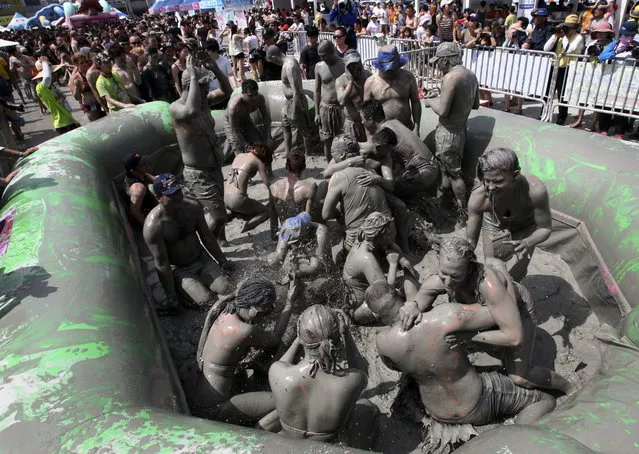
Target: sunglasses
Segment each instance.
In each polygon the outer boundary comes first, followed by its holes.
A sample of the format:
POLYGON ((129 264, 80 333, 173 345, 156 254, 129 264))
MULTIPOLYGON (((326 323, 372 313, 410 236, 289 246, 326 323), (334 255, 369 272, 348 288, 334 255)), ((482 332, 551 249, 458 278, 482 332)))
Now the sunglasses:
POLYGON ((346 36, 344 35, 334 35, 334 38, 339 39, 339 38, 343 38, 346 36))
POLYGON ((129 43, 132 45, 136 45, 141 43, 141 41, 133 41, 129 43))

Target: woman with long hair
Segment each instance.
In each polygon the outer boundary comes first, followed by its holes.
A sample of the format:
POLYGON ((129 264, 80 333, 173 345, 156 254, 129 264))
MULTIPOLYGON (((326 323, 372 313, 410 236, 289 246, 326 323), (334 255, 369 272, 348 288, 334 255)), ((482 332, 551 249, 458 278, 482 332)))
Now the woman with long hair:
POLYGON ((171 69, 172 78, 174 83, 175 88, 179 96, 183 95, 182 94, 182 87, 181 83, 182 75, 186 68, 186 60, 190 52, 186 44, 182 42, 179 42, 174 45, 177 57, 176 61, 172 64, 171 69))
POLYGON ((240 33, 237 25, 234 24, 230 26, 231 34, 232 55, 233 73, 236 82, 242 83, 245 79, 244 68, 244 64, 245 56, 243 46, 244 35, 240 33))

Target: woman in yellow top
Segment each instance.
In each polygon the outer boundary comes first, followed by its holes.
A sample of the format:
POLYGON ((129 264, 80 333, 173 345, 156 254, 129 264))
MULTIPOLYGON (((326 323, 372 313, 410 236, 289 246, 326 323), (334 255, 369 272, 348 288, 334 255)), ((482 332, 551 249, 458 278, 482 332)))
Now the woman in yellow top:
POLYGON ((100 74, 96 83, 96 89, 100 98, 103 98, 109 109, 110 113, 126 108, 133 107, 136 105, 131 102, 131 98, 139 104, 146 102, 144 100, 128 93, 120 76, 112 70, 113 61, 107 51, 98 54, 95 58, 95 62, 98 67, 100 74))

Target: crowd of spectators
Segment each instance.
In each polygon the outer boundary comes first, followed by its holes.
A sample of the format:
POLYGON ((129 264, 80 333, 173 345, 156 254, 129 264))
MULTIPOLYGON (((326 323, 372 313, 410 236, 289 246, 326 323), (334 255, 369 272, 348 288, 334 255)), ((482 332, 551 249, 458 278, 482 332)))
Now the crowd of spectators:
MULTIPOLYGON (((315 16, 306 6, 290 11, 261 8, 246 12, 246 27, 240 27, 234 20, 220 25, 213 11, 179 18, 174 15, 150 15, 124 20, 116 24, 103 24, 70 31, 65 27, 4 32, 3 38, 20 43, 0 51, 0 98, 6 117, 17 142, 24 141, 20 108, 14 101, 37 103, 43 114, 51 114, 53 128, 60 134, 78 126, 65 97, 65 86, 79 103, 88 120, 92 121, 115 111, 153 100, 173 101, 182 95, 181 78, 189 54, 206 52, 229 77, 233 86, 238 87, 248 78, 265 81, 281 79, 281 67, 268 62, 264 49, 273 43, 286 52, 293 38, 291 32, 305 31, 306 43, 299 58, 304 78, 314 78, 314 67, 320 60, 317 48, 321 32, 331 33, 335 42, 335 52, 342 58, 350 48, 356 48, 358 35, 373 35, 406 39, 417 48, 452 41, 466 48, 505 48, 555 52, 558 56, 557 93, 563 95, 567 54, 584 54, 601 61, 622 57, 635 58, 639 56, 638 30, 639 6, 633 6, 617 37, 613 28, 614 3, 600 0, 595 3, 580 3, 576 9, 559 2, 533 10, 533 20, 517 15, 515 7, 497 7, 482 1, 477 9, 461 9, 459 0, 442 0, 438 3, 421 3, 417 12, 412 3, 404 4, 392 1, 355 3, 351 0, 334 0, 331 6, 321 3, 315 16), (561 24, 549 20, 552 13, 563 10, 570 13, 561 24)), ((588 129, 609 133, 622 137, 628 127, 628 119, 603 113, 595 116, 588 129)), ((516 113, 522 113, 522 99, 506 96, 504 110, 509 111, 514 103, 516 113)), ((568 108, 561 107, 556 122, 564 125, 568 108)), ((582 110, 572 126, 579 127, 584 119, 582 110)), ((210 83, 210 91, 218 89, 217 79, 210 83)), ((492 102, 489 92, 483 92, 490 106, 492 102)))

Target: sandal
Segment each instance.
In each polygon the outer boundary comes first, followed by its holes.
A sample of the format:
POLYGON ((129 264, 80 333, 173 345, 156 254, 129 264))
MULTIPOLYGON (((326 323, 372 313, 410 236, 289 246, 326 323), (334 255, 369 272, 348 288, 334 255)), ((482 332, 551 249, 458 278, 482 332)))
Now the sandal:
POLYGON ((509 108, 504 108, 503 111, 506 112, 510 113, 511 112, 509 108))
POLYGON ((523 110, 519 110, 515 112, 517 115, 523 115, 523 110))

